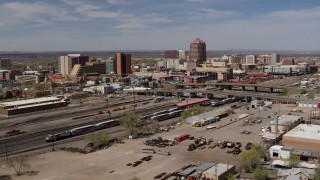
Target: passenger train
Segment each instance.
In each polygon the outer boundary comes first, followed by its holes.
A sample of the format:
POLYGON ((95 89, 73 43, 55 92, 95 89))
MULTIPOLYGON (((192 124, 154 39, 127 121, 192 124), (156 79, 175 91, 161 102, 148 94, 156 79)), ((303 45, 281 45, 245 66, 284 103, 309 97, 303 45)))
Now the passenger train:
POLYGON ((88 125, 80 127, 79 127, 69 130, 62 132, 60 132, 55 134, 51 134, 49 135, 45 138, 46 142, 51 142, 60 140, 65 139, 71 137, 80 135, 104 129, 120 125, 120 124, 119 120, 115 119, 116 120, 110 120, 98 123, 94 125, 88 125))

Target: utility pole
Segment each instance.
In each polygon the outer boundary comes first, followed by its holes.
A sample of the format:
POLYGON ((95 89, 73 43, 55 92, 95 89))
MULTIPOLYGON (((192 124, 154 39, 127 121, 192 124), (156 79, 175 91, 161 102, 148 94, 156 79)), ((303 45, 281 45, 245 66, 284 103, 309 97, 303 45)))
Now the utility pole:
POLYGON ((52 145, 52 151, 55 151, 55 144, 53 140, 52 145))
POLYGON ((8 155, 7 144, 5 144, 5 150, 6 160, 8 163, 8 155))
POLYGON ((278 128, 278 117, 276 114, 275 119, 275 146, 277 144, 277 140, 278 128))
POLYGON ((133 85, 133 92, 134 104, 134 111, 135 109, 135 104, 136 106, 135 101, 135 93, 134 89, 135 87, 133 85))

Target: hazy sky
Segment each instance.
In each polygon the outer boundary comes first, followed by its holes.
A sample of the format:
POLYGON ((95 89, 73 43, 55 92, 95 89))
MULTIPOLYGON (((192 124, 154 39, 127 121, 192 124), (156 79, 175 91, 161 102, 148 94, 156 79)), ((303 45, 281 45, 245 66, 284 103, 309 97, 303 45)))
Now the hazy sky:
POLYGON ((6 0, 0 0, 0 51, 10 51, 14 50, 35 51, 84 50, 153 50, 176 49, 189 49, 189 44, 194 38, 199 37, 205 41, 209 50, 245 49, 268 50, 320 50, 320 0, 314 0, 26 0, 22 1, 6 0))

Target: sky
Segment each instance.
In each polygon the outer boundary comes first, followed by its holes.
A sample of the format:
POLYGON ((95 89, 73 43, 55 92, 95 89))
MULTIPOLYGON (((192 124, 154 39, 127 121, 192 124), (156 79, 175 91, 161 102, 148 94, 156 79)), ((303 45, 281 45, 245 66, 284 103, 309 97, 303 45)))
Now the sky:
POLYGON ((201 38, 206 42, 207 50, 249 49, 254 50, 289 50, 308 51, 319 50, 320 44, 320 0, 314 0, 178 0, 26 0, 0 0, 0 51, 97 51, 120 50, 145 50, 188 49, 191 41, 197 37, 201 38))

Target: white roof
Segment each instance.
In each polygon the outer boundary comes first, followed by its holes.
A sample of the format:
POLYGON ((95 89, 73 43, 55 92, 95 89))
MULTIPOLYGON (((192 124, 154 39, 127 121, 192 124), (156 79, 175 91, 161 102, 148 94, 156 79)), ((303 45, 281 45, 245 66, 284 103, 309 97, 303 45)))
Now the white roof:
POLYGON ((275 145, 273 146, 269 149, 273 149, 282 150, 280 149, 284 146, 279 145, 275 145))
POLYGON ((302 124, 299 125, 290 131, 285 134, 284 137, 292 137, 309 139, 318 140, 320 141, 320 125, 302 124))
POLYGON ((302 117, 300 116, 290 115, 286 115, 286 116, 280 119, 278 119, 278 125, 289 125, 297 121, 302 117))
POLYGON ((0 103, 0 106, 19 106, 26 105, 34 103, 42 103, 50 101, 57 101, 59 100, 60 102, 60 98, 54 97, 44 97, 40 98, 37 98, 24 100, 14 101, 0 103))

